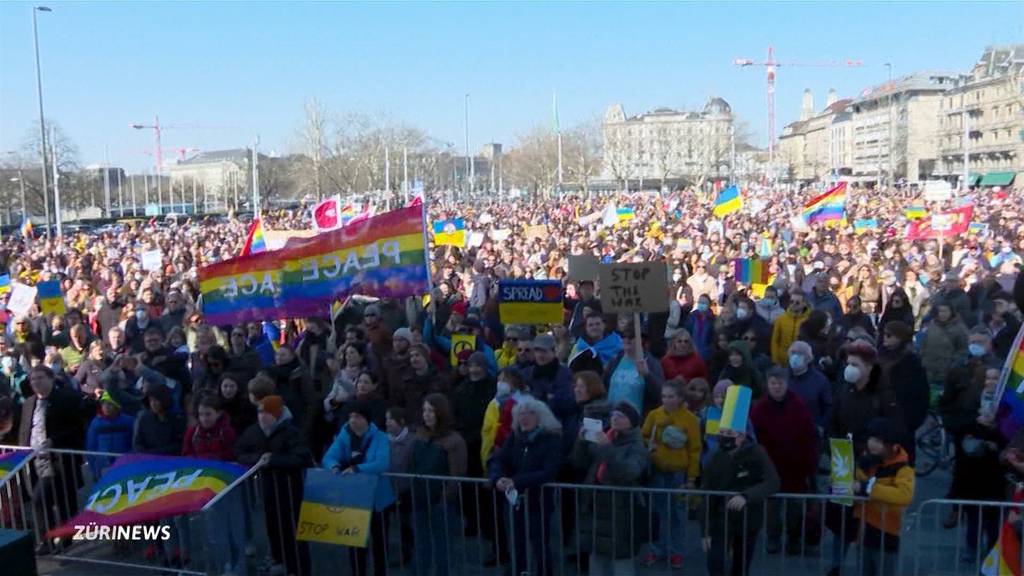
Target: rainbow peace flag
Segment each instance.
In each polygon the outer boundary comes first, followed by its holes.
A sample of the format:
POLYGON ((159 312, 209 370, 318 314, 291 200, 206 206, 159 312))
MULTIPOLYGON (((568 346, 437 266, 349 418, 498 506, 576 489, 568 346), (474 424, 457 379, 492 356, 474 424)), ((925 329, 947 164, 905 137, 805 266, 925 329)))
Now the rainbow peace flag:
POLYGON ((727 215, 742 209, 742 197, 738 188, 734 185, 730 185, 719 192, 715 201, 713 209, 713 215, 719 219, 727 215))
POLYGON ((842 220, 845 210, 846 190, 847 182, 840 182, 822 194, 806 202, 802 214, 803 220, 809 224, 842 220))
POLYGON ((466 242, 465 225, 463 218, 434 221, 433 226, 434 242, 435 246, 445 246, 464 247, 466 242))
POLYGON ((257 216, 250 225, 245 243, 239 256, 245 256, 266 251, 267 247, 261 220, 257 216))
POLYGON ((908 206, 905 210, 905 217, 909 220, 913 220, 922 219, 927 216, 927 211, 924 206, 908 206))
POLYGON ((236 464, 192 458, 128 454, 119 457, 95 485, 82 511, 63 525, 48 532, 47 537, 61 537, 73 535, 77 530, 73 527, 86 525, 111 526, 145 523, 176 515, 197 512, 218 493, 245 473, 246 469, 236 464))
POLYGON ((0 295, 10 292, 11 288, 11 282, 9 274, 0 275, 0 295))
POLYGON ((1024 427, 1024 326, 1022 326, 1016 337, 1010 353, 1003 368, 999 385, 996 391, 996 397, 999 398, 1000 413, 1006 413, 1012 421, 1015 428, 1024 427))
POLYGON ((44 314, 62 315, 66 312, 66 308, 60 282, 56 280, 36 283, 40 312, 44 314))
POLYGON ((429 291, 429 275, 426 256, 423 211, 421 205, 393 211, 308 238, 293 238, 281 249, 232 259, 202 268, 199 273, 204 319, 215 325, 298 317, 327 317, 332 302, 357 294, 387 298, 400 298, 419 295, 429 291))
POLYGON ((759 259, 743 258, 733 259, 734 275, 736 281, 745 284, 768 284, 771 275, 769 262, 759 259))
POLYGON ((17 450, 0 454, 0 485, 2 485, 10 473, 33 453, 29 450, 17 450))

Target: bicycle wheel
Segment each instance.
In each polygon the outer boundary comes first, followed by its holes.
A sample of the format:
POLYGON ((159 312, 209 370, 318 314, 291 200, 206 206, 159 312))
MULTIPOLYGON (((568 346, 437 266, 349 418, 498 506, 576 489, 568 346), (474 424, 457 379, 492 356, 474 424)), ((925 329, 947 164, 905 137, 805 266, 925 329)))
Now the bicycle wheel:
POLYGON ((925 423, 918 431, 916 435, 916 442, 917 448, 914 468, 916 477, 926 477, 946 459, 947 448, 946 443, 946 433, 940 422, 930 413, 925 423))

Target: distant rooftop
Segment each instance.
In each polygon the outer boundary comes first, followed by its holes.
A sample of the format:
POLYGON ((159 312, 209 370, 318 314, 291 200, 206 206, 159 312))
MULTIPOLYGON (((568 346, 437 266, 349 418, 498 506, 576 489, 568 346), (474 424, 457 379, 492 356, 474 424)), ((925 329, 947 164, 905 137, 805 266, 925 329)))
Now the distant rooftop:
POLYGON ((243 163, 247 162, 250 155, 249 149, 242 148, 240 149, 231 149, 201 152, 183 161, 179 161, 176 165, 193 165, 223 162, 230 162, 243 163))
POLYGON ((870 101, 898 93, 920 91, 943 91, 954 87, 959 73, 950 71, 923 71, 904 76, 869 88, 863 91, 853 103, 860 103, 870 101))

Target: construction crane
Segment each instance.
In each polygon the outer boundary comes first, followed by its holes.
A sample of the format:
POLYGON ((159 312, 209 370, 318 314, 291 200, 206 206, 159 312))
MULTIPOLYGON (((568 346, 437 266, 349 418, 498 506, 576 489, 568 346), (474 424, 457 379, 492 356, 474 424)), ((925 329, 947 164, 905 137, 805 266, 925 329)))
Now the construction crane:
MULTIPOLYGON (((154 130, 155 143, 155 147, 152 154, 155 162, 156 174, 161 175, 163 171, 163 154, 161 140, 161 136, 162 130, 171 129, 202 130, 211 129, 215 130, 224 129, 236 129, 236 127, 228 126, 209 126, 185 124, 173 125, 160 125, 159 116, 155 115, 153 124, 132 123, 130 127, 137 130, 150 129, 154 130)), ((187 150, 196 150, 195 149, 177 149, 182 160, 187 150)))
POLYGON ((811 62, 781 62, 774 59, 773 46, 769 45, 767 51, 767 59, 762 62, 744 58, 737 58, 733 60, 733 64, 740 67, 763 66, 766 72, 766 95, 769 167, 774 165, 775 113, 775 104, 774 100, 776 68, 781 66, 790 67, 862 67, 863 63, 859 60, 811 62))

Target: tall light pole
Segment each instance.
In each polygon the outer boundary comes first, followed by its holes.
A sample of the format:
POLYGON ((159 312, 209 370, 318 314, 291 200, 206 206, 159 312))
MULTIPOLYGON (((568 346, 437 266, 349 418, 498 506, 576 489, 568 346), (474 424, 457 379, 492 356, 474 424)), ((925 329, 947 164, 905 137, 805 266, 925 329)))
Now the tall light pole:
POLYGON ((469 135, 469 94, 466 92, 464 103, 465 125, 465 142, 466 164, 467 193, 471 194, 473 186, 472 161, 470 154, 469 135))
POLYGON ((47 155, 46 132, 44 114, 38 37, 37 12, 51 12, 51 8, 44 6, 34 6, 32 11, 35 63, 40 130, 40 143, 42 187, 42 191, 46 213, 47 236, 49 236, 50 216, 50 208, 48 192, 47 155))
POLYGON ((252 154, 252 170, 253 192, 253 214, 254 218, 258 218, 260 214, 259 204, 260 200, 259 190, 258 167, 258 147, 260 140, 259 135, 257 134, 254 142, 252 154))
POLYGON ((888 169, 888 183, 891 187, 894 174, 893 139, 894 127, 894 123, 892 105, 892 95, 894 88, 892 81, 892 64, 887 62, 884 64, 887 69, 888 81, 888 94, 887 96, 888 100, 887 104, 888 112, 888 169))

